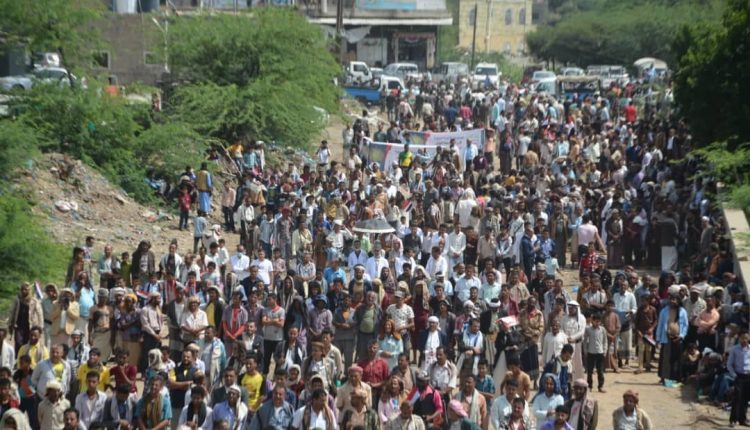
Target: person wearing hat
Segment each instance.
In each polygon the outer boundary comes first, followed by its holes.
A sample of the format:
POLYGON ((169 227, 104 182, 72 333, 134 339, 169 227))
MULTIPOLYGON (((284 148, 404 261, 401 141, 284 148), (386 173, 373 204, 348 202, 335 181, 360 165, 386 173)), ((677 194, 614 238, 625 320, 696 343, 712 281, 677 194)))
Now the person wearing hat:
POLYGON ((101 352, 102 360, 107 363, 111 355, 114 336, 110 325, 114 315, 114 311, 109 304, 109 291, 103 288, 98 291, 96 305, 90 309, 90 339, 92 347, 96 348, 101 352))
POLYGON ((448 339, 445 333, 441 331, 438 316, 433 315, 428 318, 428 326, 419 335, 418 345, 423 358, 422 363, 422 369, 425 370, 429 369, 432 364, 436 362, 437 350, 440 347, 449 347, 448 339))
POLYGON ((70 408, 70 403, 65 397, 63 392, 61 383, 56 380, 51 380, 45 385, 43 399, 39 404, 38 408, 39 428, 53 430, 62 430, 64 426, 64 412, 70 408))
POLYGON ((382 309, 378 304, 376 291, 370 291, 366 293, 365 302, 361 305, 357 307, 354 313, 354 327, 358 328, 356 354, 358 358, 367 357, 368 353, 369 344, 376 339, 379 328, 384 317, 382 309))
POLYGON ((631 428, 632 422, 635 421, 635 428, 639 430, 651 430, 653 427, 651 420, 647 413, 643 409, 639 407, 639 394, 631 389, 627 389, 623 394, 623 405, 615 410, 612 415, 613 427, 616 430, 623 430, 631 428))
POLYGON ((312 338, 319 338, 325 330, 334 330, 333 321, 333 316, 331 312, 327 307, 328 303, 327 297, 323 294, 319 294, 313 298, 314 307, 308 312, 308 322, 309 320, 308 330, 312 338))
POLYGON ((395 302, 386 308, 386 315, 395 323, 395 331, 399 333, 402 341, 403 352, 409 356, 412 348, 411 340, 411 336, 416 327, 415 320, 415 314, 413 308, 409 305, 405 303, 405 297, 408 290, 404 291, 403 287, 407 284, 402 282, 398 287, 394 294, 395 302))
MULTIPOLYGON (((479 430, 480 426, 469 418, 468 414, 459 400, 451 400, 447 405, 447 419, 450 428, 457 428, 461 430, 479 430)), ((485 426, 480 428, 486 428, 485 426)))
POLYGON ((587 395, 588 391, 588 385, 586 380, 582 378, 578 378, 573 383, 573 398, 566 402, 565 407, 572 412, 568 418, 568 422, 575 430, 592 430, 597 427, 598 419, 598 402, 587 395))
POLYGON ((346 429, 361 428, 365 430, 381 430, 380 421, 377 411, 367 405, 366 400, 366 393, 361 389, 353 389, 350 394, 351 407, 343 411, 341 418, 340 425, 342 429, 346 429))
MULTIPOLYGON (((143 349, 147 351, 157 348, 161 345, 161 337, 163 326, 163 315, 161 311, 161 295, 158 291, 148 293, 148 301, 145 307, 140 310, 140 323, 143 341, 142 344, 143 349)), ((142 354, 139 366, 139 370, 144 371, 148 365, 146 355, 142 354)))

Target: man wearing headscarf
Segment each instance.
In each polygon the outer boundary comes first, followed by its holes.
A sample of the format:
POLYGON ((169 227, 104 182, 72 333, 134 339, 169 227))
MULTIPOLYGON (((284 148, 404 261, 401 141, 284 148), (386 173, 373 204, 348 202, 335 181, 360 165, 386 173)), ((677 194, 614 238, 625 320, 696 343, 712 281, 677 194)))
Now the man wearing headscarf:
MULTIPOLYGON (((157 348, 161 345, 161 333, 163 324, 163 320, 160 305, 161 294, 158 292, 150 292, 147 305, 140 311, 140 318, 143 340, 142 344, 143 350, 148 351, 157 348)), ((142 370, 147 367, 147 356, 143 354, 140 361, 139 368, 142 370)))
POLYGON ((586 328, 586 319, 580 311, 580 306, 576 300, 571 300, 567 302, 568 308, 568 313, 563 319, 562 329, 568 338, 568 343, 574 346, 574 352, 572 360, 573 368, 573 378, 576 379, 585 377, 583 362, 583 349, 581 344, 586 328))
POLYGON ((573 384, 573 398, 566 402, 565 406, 571 411, 567 422, 576 430, 592 430, 596 429, 598 421, 598 403, 593 399, 587 396, 588 385, 585 379, 581 378, 575 380, 573 384))
POLYGON ((41 327, 44 321, 41 303, 35 296, 29 283, 25 282, 21 286, 18 294, 13 303, 8 323, 9 333, 14 337, 16 351, 28 341, 30 329, 35 326, 41 327))
POLYGON ((613 426, 614 430, 623 430, 631 428, 633 420, 635 420, 635 428, 638 430, 651 430, 653 427, 649 416, 643 409, 639 407, 639 394, 630 389, 623 393, 623 405, 615 410, 612 415, 613 426))

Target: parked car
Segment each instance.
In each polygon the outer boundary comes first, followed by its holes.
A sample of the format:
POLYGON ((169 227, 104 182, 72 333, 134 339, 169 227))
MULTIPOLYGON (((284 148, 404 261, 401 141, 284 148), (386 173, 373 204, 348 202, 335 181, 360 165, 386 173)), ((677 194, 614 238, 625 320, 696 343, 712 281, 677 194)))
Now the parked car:
POLYGON ((554 72, 549 71, 545 70, 539 70, 533 72, 531 79, 532 86, 536 86, 539 83, 545 81, 551 81, 555 80, 556 76, 554 72))
POLYGON ((403 80, 412 79, 421 80, 422 76, 417 65, 414 63, 391 63, 384 68, 384 75, 397 77, 403 80))
POLYGON ((75 83, 76 77, 68 72, 66 69, 58 67, 43 67, 32 70, 29 74, 16 76, 9 76, 0 78, 0 89, 5 91, 18 90, 30 90, 36 82, 47 83, 58 83, 63 86, 70 85, 71 78, 75 83))
POLYGON ((467 78, 469 75, 469 67, 467 64, 458 62, 444 62, 433 69, 432 76, 432 80, 436 82, 457 83, 463 78, 467 78))
POLYGON ((565 67, 560 70, 560 75, 563 76, 583 76, 585 75, 585 71, 581 68, 577 67, 565 67))
POLYGON ((491 63, 480 63, 476 66, 472 77, 472 81, 475 88, 480 88, 486 85, 487 81, 493 87, 497 89, 500 77, 502 74, 499 70, 497 64, 491 63))

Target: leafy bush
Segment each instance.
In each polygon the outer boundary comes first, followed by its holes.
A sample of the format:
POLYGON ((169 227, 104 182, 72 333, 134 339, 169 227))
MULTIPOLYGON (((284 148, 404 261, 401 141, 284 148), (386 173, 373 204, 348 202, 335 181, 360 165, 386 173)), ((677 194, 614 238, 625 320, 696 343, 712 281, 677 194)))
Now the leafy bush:
POLYGON ((309 23, 295 11, 279 8, 263 8, 254 11, 252 15, 201 15, 174 19, 169 32, 169 52, 170 64, 176 79, 184 84, 178 86, 168 101, 168 114, 178 121, 191 125, 198 133, 230 142, 239 138, 273 139, 288 145, 305 147, 321 129, 313 106, 318 106, 330 112, 337 111, 337 89, 332 84, 333 79, 339 72, 339 68, 326 46, 326 41, 319 27, 309 23))
MULTIPOLYGON (((49 235, 35 220, 30 210, 30 205, 23 196, 5 191, 0 196, 0 261, 3 261, 3 268, 0 272, 0 295, 6 298, 16 294, 20 283, 33 281, 63 283, 67 262, 69 258, 69 252, 68 248, 50 239, 49 235)), ((0 308, 7 306, 8 302, 0 299, 0 308)))
POLYGON ((555 25, 543 25, 527 35, 527 43, 532 54, 538 58, 576 64, 584 67, 591 64, 624 64, 628 66, 636 59, 647 56, 659 58, 674 66, 677 57, 671 45, 682 26, 697 22, 708 22, 718 20, 724 0, 701 0, 677 2, 665 0, 653 0, 603 1, 599 0, 573 8, 570 1, 563 2, 552 18, 555 25))

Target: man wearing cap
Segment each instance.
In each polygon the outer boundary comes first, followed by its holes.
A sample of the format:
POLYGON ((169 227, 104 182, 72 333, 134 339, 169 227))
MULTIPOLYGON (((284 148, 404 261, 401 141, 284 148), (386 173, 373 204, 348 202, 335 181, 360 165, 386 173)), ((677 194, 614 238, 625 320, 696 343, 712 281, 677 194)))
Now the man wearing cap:
POLYGON ((355 274, 355 267, 359 265, 363 266, 367 263, 368 257, 367 253, 363 249, 362 251, 361 241, 359 238, 355 238, 353 242, 353 249, 349 254, 347 260, 347 265, 350 269, 350 278, 353 279, 355 274))
POLYGON ((383 268, 389 267, 388 260, 382 255, 382 251, 381 246, 378 241, 374 243, 373 250, 373 256, 368 259, 365 266, 366 268, 366 272, 371 279, 375 279, 380 277, 380 274, 383 268))
POLYGON ((403 345, 403 352, 409 355, 411 350, 411 333, 415 328, 415 315, 412 307, 404 303, 405 293, 402 289, 402 285, 399 285, 399 289, 394 294, 396 303, 389 306, 386 311, 386 315, 394 320, 395 330, 401 334, 401 338, 403 345))
POLYGON ((363 369, 359 366, 355 364, 349 368, 348 373, 349 377, 345 384, 338 388, 336 400, 336 409, 341 413, 346 409, 350 407, 351 392, 355 390, 361 390, 365 396, 365 403, 370 407, 372 407, 372 389, 370 385, 362 380, 363 369))
POLYGON ((420 416, 413 414, 413 404, 407 400, 400 403, 400 414, 394 419, 392 419, 385 423, 384 430, 425 430, 425 424, 420 416))
POLYGON ((428 327, 419 334, 419 339, 418 344, 423 358, 422 369, 426 370, 429 369, 432 364, 436 362, 437 350, 440 346, 446 348, 449 346, 447 337, 440 329, 438 316, 433 315, 428 318, 428 327))
POLYGON ((572 371, 574 379, 586 377, 583 365, 583 349, 581 345, 586 327, 586 320, 584 316, 580 311, 580 306, 576 300, 571 300, 567 302, 568 311, 567 315, 563 317, 562 330, 568 337, 568 343, 574 345, 573 366, 572 371))
POLYGON ((367 358, 369 345, 376 337, 383 318, 384 316, 381 307, 377 305, 377 295, 373 290, 366 293, 366 301, 358 306, 354 314, 354 326, 358 327, 357 342, 357 359, 367 358))
POLYGON ((211 412, 206 419, 201 430, 223 430, 217 425, 221 421, 226 421, 228 425, 228 430, 240 430, 244 428, 248 413, 248 408, 246 402, 240 401, 241 393, 241 388, 237 385, 232 385, 227 388, 227 399, 216 404, 211 412))
POLYGON ((624 430, 634 428, 641 430, 651 430, 653 427, 651 420, 647 413, 638 405, 639 399, 639 393, 629 389, 623 393, 623 405, 615 410, 612 415, 613 427, 616 430, 624 430))
POLYGON ((166 309, 169 325, 169 335, 170 357, 172 360, 179 361, 184 344, 180 327, 183 314, 188 311, 188 305, 185 300, 185 287, 181 284, 177 284, 175 288, 175 298, 167 304, 166 309))
POLYGON ((62 430, 64 427, 64 411, 70 407, 70 402, 64 398, 61 385, 57 380, 46 383, 45 390, 39 393, 44 393, 44 397, 38 407, 38 416, 41 429, 50 430, 62 430))
MULTIPOLYGON (((140 319, 143 341, 143 351, 150 351, 161 346, 161 334, 163 326, 163 316, 160 307, 161 296, 159 292, 150 292, 147 305, 140 310, 140 319)), ((147 366, 147 354, 142 354, 139 368, 145 370, 147 366)))
POLYGON ((571 411, 567 422, 576 430, 595 430, 598 422, 598 404, 596 400, 592 399, 587 396, 588 386, 587 381, 582 378, 574 380, 573 387, 573 398, 564 404, 571 411))

